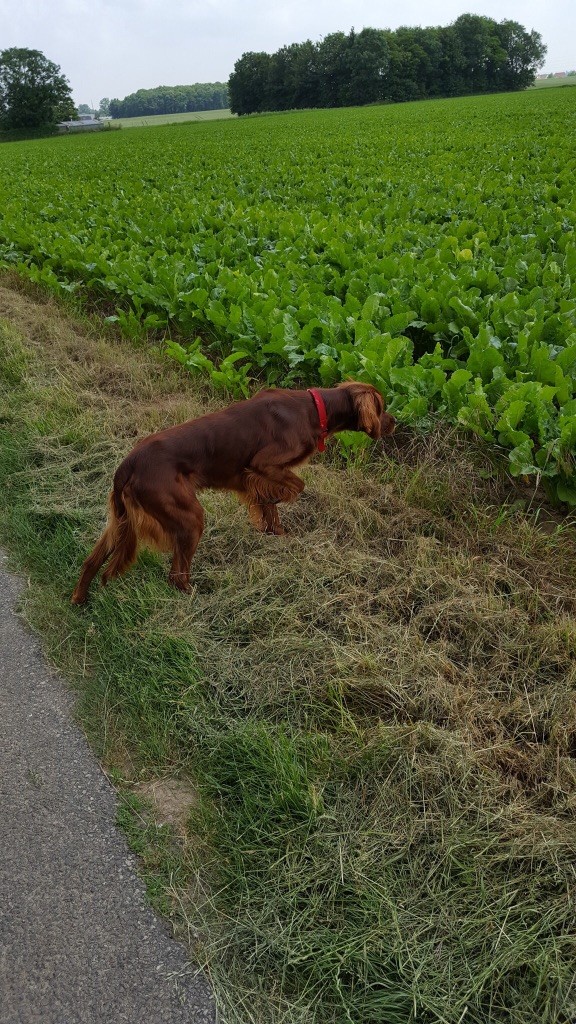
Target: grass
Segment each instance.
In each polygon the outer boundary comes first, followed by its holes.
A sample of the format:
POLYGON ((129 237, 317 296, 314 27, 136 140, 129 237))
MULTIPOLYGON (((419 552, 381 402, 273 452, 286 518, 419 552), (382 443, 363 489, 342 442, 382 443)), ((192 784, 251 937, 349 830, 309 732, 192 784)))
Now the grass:
POLYGON ((197 121, 218 120, 230 118, 234 116, 229 109, 224 109, 168 114, 154 115, 149 115, 140 117, 122 118, 115 119, 111 122, 112 126, 131 127, 154 126, 192 121, 197 121))
POLYGON ((95 594, 84 612, 68 604, 79 566, 101 527, 111 471, 136 437, 214 406, 214 396, 149 350, 130 348, 66 318, 52 302, 6 287, 0 289, 0 476, 4 498, 0 512, 0 535, 30 579, 23 612, 42 634, 49 656, 77 686, 79 714, 101 760, 125 795, 121 818, 143 862, 151 896, 207 966, 228 1024, 408 1024, 566 1023, 576 1015, 575 975, 576 631, 574 526, 543 505, 538 494, 514 491, 483 452, 453 432, 421 438, 404 433, 345 468, 336 454, 318 460, 307 470, 307 492, 285 516, 292 535, 274 539, 251 532, 242 510, 228 497, 206 494, 208 525, 194 564, 194 594, 188 598, 167 589, 165 560, 146 554, 129 575, 95 594), (177 827, 163 823, 161 788, 175 783, 185 795, 177 827), (160 786, 153 817, 141 795, 160 786))

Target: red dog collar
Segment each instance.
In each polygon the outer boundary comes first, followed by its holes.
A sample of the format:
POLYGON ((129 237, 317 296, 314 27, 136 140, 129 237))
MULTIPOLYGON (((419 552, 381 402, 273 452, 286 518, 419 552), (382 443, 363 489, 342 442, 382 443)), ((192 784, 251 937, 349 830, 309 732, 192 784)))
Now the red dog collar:
POLYGON ((325 451, 325 440, 328 433, 327 418, 327 411, 323 399, 318 390, 312 388, 307 390, 311 394, 317 409, 320 423, 321 433, 317 446, 319 452, 325 451))

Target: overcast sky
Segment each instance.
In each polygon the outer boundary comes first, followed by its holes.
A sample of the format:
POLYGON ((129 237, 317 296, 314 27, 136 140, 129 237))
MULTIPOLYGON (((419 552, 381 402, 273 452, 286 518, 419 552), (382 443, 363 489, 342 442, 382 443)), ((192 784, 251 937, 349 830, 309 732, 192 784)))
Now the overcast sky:
POLYGON ((435 0, 388 3, 369 0, 191 0, 0 0, 0 50, 14 46, 40 50, 59 66, 71 84, 76 103, 98 104, 102 97, 121 98, 139 88, 227 80, 235 61, 247 50, 263 50, 273 52, 283 45, 310 39, 316 41, 329 32, 367 27, 396 28, 400 25, 447 25, 463 13, 483 14, 498 20, 511 19, 540 32, 548 50, 544 72, 576 68, 576 0, 435 0))

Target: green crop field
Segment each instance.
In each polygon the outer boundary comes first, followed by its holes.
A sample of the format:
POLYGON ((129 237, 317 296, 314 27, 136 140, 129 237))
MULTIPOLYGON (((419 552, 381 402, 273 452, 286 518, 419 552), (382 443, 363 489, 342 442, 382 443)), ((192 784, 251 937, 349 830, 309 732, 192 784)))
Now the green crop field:
POLYGON ((425 424, 438 415, 458 423, 509 452, 511 472, 546 479, 562 500, 576 504, 573 464, 576 424, 573 371, 576 364, 576 243, 575 158, 576 93, 569 89, 225 121, 144 131, 4 145, 0 151, 0 261, 55 289, 107 300, 126 334, 165 328, 180 338, 172 353, 233 393, 246 394, 254 377, 288 385, 298 380, 332 382, 349 375, 372 381, 389 396, 391 409, 403 421, 425 424))

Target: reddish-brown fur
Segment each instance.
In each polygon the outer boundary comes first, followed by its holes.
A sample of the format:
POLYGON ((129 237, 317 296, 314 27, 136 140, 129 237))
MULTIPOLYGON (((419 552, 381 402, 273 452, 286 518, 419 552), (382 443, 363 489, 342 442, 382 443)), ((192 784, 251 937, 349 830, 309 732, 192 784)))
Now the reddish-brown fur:
MULTIPOLYGON (((204 488, 233 490, 248 507, 250 521, 258 531, 284 534, 278 512, 278 503, 295 501, 305 486, 293 470, 308 460, 316 449, 321 434, 318 411, 308 391, 267 390, 246 401, 235 403, 228 408, 152 434, 139 442, 117 469, 109 502, 108 525, 84 564, 71 601, 79 605, 86 601, 90 583, 103 564, 109 560, 102 583, 124 572, 135 561, 140 545, 173 552, 169 582, 179 589, 189 591, 190 564, 204 529, 204 514, 196 493, 204 488)), ((395 421, 385 410, 379 391, 367 384, 348 382, 336 388, 318 389, 326 406, 329 434, 343 430, 360 430, 375 438, 394 432, 395 421)))

